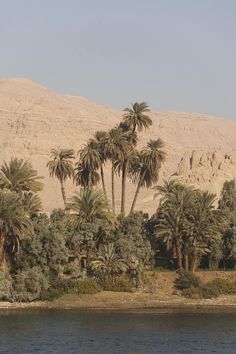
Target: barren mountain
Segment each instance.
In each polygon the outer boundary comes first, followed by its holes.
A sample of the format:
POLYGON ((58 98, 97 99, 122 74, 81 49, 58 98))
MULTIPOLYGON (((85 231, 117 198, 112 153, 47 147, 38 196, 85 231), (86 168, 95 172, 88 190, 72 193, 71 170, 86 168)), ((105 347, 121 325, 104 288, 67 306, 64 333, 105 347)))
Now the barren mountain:
MULTIPOLYGON (((59 184, 56 180, 50 178, 46 166, 51 148, 74 148, 76 152, 96 130, 104 130, 112 127, 118 123, 122 114, 111 107, 93 103, 83 98, 53 93, 29 80, 23 79, 1 79, 0 84, 0 164, 3 160, 7 161, 14 156, 30 159, 40 175, 44 176, 44 190, 41 194, 45 211, 62 206, 59 184)), ((236 122, 194 113, 170 112, 150 113, 153 120, 153 127, 141 135, 140 146, 145 144, 150 138, 154 139, 160 137, 165 141, 168 158, 160 174, 160 180, 173 176, 189 184, 194 184, 200 188, 219 193, 224 181, 236 177, 236 122)), ((143 189, 136 207, 152 213, 156 208, 158 202, 153 200, 153 191, 143 189)), ((127 195, 127 211, 131 202, 135 187, 129 183, 127 195)), ((116 191, 118 204, 120 200, 120 181, 117 177, 116 191)), ((68 182, 67 189, 69 196, 77 188, 68 182)), ((108 165, 106 171, 106 184, 110 186, 110 171, 108 165)))

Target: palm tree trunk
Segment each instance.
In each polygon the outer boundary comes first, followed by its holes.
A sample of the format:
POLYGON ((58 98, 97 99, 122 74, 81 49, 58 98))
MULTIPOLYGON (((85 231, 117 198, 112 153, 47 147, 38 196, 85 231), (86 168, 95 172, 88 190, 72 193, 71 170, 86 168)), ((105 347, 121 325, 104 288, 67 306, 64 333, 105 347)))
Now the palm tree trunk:
POLYGON ((143 176, 141 176, 138 183, 134 197, 130 211, 130 215, 133 212, 136 204, 137 199, 139 194, 143 179, 143 176))
POLYGON ((0 235, 0 269, 1 269, 5 270, 5 252, 4 248, 5 244, 5 237, 4 235, 0 235))
POLYGON ((185 255, 185 259, 184 257, 185 263, 185 271, 188 272, 189 270, 189 259, 188 255, 185 255))
POLYGON ((115 176, 114 167, 112 164, 111 175, 111 180, 112 196, 112 208, 114 215, 115 213, 115 189, 114 182, 115 176))
POLYGON ((176 239, 176 250, 177 256, 178 268, 181 272, 183 268, 182 261, 182 255, 180 242, 178 236, 176 239))
POLYGON ((121 213, 124 214, 125 214, 125 207, 126 191, 126 185, 127 173, 128 161, 126 160, 125 159, 124 164, 122 170, 122 183, 121 200, 121 213))
POLYGON ((194 272, 196 271, 197 265, 197 255, 195 254, 193 254, 191 265, 191 271, 194 272))
POLYGON ((107 197, 106 188, 105 184, 104 173, 103 167, 102 165, 100 171, 101 175, 102 185, 104 195, 107 197))
POLYGON ((66 200, 65 186, 64 181, 61 180, 60 182, 61 184, 61 192, 65 208, 66 209, 67 209, 66 200))

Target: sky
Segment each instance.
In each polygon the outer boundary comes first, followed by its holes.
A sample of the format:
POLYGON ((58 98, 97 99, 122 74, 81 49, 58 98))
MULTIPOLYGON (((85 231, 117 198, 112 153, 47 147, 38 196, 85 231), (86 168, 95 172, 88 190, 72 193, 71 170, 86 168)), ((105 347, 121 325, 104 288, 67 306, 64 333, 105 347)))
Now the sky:
POLYGON ((120 110, 137 101, 146 101, 153 111, 177 111, 194 112, 236 119, 236 0, 230 0, 18 0, 0 0, 0 78, 25 77, 43 85, 49 89, 60 93, 82 96, 99 103, 111 105, 120 110))

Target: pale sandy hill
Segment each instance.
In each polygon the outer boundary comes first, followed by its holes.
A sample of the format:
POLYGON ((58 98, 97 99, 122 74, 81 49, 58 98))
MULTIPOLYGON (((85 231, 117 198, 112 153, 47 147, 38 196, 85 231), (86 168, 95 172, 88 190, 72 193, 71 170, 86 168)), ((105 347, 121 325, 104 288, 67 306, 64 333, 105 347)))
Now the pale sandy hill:
MULTIPOLYGON (((111 128, 119 122, 121 113, 111 107, 97 104, 80 97, 56 94, 49 91, 45 88, 26 79, 0 79, 0 163, 4 160, 8 160, 13 156, 26 158, 32 161, 39 174, 45 176, 45 186, 42 196, 45 210, 49 211, 53 208, 62 206, 60 191, 57 181, 50 179, 46 167, 51 148, 59 148, 72 147, 77 151, 96 130, 111 128)), ((160 175, 160 179, 167 178, 174 174, 178 178, 189 183, 193 183, 202 188, 206 188, 218 193, 225 179, 236 177, 236 122, 193 113, 169 112, 151 113, 154 124, 150 130, 142 134, 140 145, 145 144, 150 139, 161 137, 165 141, 168 159, 160 175)), ((139 199, 138 207, 151 212, 155 210, 158 201, 153 201, 153 191, 143 190, 139 199)), ((133 185, 128 185, 128 204, 130 204, 134 190, 133 185)), ((119 203, 120 193, 120 181, 117 179, 117 203, 119 203)), ((68 194, 70 195, 77 188, 68 183, 68 194)), ((107 184, 110 184, 110 173, 108 167, 106 173, 107 184)))

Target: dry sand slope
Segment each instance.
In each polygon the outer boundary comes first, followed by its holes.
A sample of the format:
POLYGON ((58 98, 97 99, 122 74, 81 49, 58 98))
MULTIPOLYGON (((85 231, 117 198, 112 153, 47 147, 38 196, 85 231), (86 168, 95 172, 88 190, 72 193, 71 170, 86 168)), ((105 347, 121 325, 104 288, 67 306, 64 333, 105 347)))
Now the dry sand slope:
MULTIPOLYGON (((46 166, 51 148, 73 148, 77 151, 96 130, 107 129, 112 127, 118 123, 122 114, 111 107, 93 103, 84 98, 52 93, 45 88, 26 79, 1 79, 0 84, 0 161, 7 160, 14 156, 30 159, 40 175, 45 176, 45 185, 42 196, 45 212, 53 208, 62 206, 60 191, 58 182, 50 178, 46 166)), ((223 183, 227 179, 234 178, 236 174, 236 122, 193 113, 171 112, 150 113, 154 123, 153 128, 143 134, 139 145, 144 145, 150 138, 154 139, 160 137, 165 141, 168 158, 160 174, 160 181, 164 178, 168 178, 172 175, 188 183, 194 183, 201 188, 206 189, 219 193, 223 183)), ((136 207, 152 213, 158 204, 153 199, 153 191, 143 189, 136 207)), ((127 210, 134 194, 134 187, 129 182, 127 194, 127 210)), ((117 205, 120 199, 120 180, 116 179, 117 205)), ((68 182, 67 188, 69 196, 77 188, 68 182)), ((106 173, 106 184, 110 186, 110 171, 107 166, 106 173)))

